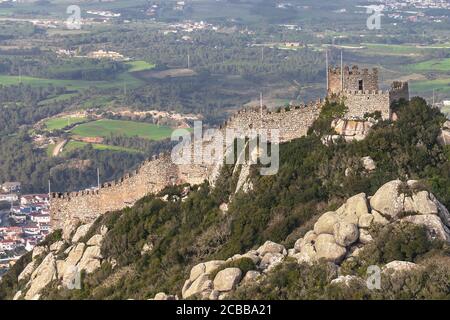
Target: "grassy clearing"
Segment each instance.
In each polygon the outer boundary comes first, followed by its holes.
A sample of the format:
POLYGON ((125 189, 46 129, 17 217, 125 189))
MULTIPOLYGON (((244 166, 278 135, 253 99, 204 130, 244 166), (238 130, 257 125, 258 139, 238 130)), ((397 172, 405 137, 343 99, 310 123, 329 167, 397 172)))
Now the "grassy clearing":
POLYGON ((155 64, 152 64, 145 61, 139 60, 137 61, 127 62, 126 64, 132 67, 127 71, 130 72, 134 72, 148 70, 155 68, 155 64))
POLYGON ((70 131, 74 134, 85 137, 106 137, 112 134, 120 135, 124 135, 129 137, 136 136, 153 140, 161 140, 170 137, 173 130, 169 127, 165 126, 160 126, 152 124, 139 122, 118 120, 104 119, 82 124, 75 127, 70 131))
POLYGON ((81 123, 87 121, 87 117, 61 117, 59 118, 53 118, 46 121, 45 120, 45 125, 47 129, 51 131, 54 130, 59 130, 76 123, 81 123))
MULTIPOLYGON (((103 144, 91 144, 92 145, 94 149, 99 150, 105 151, 105 150, 121 152, 137 153, 141 151, 133 149, 116 146, 107 145, 103 144)), ((62 153, 63 155, 68 153, 74 150, 82 148, 90 144, 88 143, 80 141, 69 141, 64 147, 64 149, 62 153)))

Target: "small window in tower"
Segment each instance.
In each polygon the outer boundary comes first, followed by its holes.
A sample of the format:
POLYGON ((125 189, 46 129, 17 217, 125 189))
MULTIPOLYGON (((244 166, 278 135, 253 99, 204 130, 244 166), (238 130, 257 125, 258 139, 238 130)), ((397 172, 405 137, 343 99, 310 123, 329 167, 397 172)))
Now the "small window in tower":
POLYGON ((361 91, 363 91, 363 80, 359 80, 358 83, 360 92, 361 91))

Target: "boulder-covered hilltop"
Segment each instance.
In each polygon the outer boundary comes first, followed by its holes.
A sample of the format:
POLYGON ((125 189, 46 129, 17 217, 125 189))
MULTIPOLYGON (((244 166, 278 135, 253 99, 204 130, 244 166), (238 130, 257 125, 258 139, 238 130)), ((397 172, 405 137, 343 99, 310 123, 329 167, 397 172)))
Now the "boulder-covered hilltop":
MULTIPOLYGON (((257 248, 222 259, 204 261, 192 267, 181 289, 174 287, 171 293, 160 292, 152 298, 161 300, 198 298, 213 300, 231 298, 274 298, 273 294, 280 288, 274 286, 273 280, 289 270, 308 270, 312 273, 323 271, 322 288, 316 288, 317 283, 299 288, 288 294, 299 294, 299 298, 313 298, 310 292, 319 290, 315 295, 330 298, 341 291, 354 297, 352 290, 358 289, 357 296, 383 295, 385 291, 370 291, 366 284, 366 269, 371 265, 379 266, 382 270, 382 282, 401 282, 408 277, 429 277, 430 283, 417 285, 414 289, 421 292, 435 285, 437 280, 450 279, 450 259, 447 255, 450 247, 450 213, 432 194, 422 188, 418 182, 412 180, 405 182, 394 180, 385 184, 371 197, 362 192, 350 198, 336 210, 323 213, 309 230, 290 247, 269 240, 257 248)), ((31 299, 48 298, 49 291, 80 290, 85 278, 81 276, 101 273, 110 268, 113 272, 93 290, 100 290, 104 286, 112 285, 129 272, 133 272, 130 267, 120 268, 115 258, 101 254, 104 238, 109 236, 108 226, 87 224, 74 228, 69 225, 62 231, 61 238, 35 248, 31 254, 31 259, 17 277, 19 288, 12 299, 31 299)), ((442 297, 450 294, 444 281, 444 286, 434 288, 433 297, 442 297)), ((140 255, 152 255, 155 246, 151 243, 144 243, 140 255)), ((388 293, 400 298, 406 293, 396 288, 388 288, 388 293)))
POLYGON ((403 102, 394 106, 398 115, 397 122, 379 121, 364 140, 351 142, 337 140, 330 144, 323 144, 323 136, 330 135, 330 123, 336 115, 332 104, 327 104, 307 136, 280 146, 280 165, 278 173, 272 176, 259 176, 257 168, 231 165, 224 165, 214 187, 204 183, 200 185, 168 187, 157 195, 150 195, 138 201, 133 207, 103 215, 90 225, 81 225, 76 221, 68 221, 62 230, 54 232, 46 241, 24 256, 4 275, 0 283, 0 299, 191 299, 256 298, 279 299, 352 298, 448 298, 450 283, 448 237, 450 197, 450 149, 438 141, 445 119, 439 111, 426 105, 423 99, 417 98, 408 103, 403 102), (382 274, 381 290, 369 290, 365 284, 369 266, 380 266, 382 274))

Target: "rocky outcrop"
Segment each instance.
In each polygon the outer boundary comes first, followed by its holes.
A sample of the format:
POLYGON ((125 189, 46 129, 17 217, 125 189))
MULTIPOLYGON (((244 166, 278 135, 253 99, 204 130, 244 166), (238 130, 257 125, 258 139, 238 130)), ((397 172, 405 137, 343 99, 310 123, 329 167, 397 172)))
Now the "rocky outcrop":
MULTIPOLYGON (((212 261, 196 265, 191 270, 190 277, 185 283, 183 290, 183 299, 196 295, 203 299, 211 299, 215 300, 226 298, 229 293, 240 286, 256 283, 269 272, 285 260, 287 256, 295 259, 300 263, 312 263, 316 261, 323 261, 336 268, 336 275, 331 284, 348 286, 352 284, 365 285, 365 281, 360 277, 349 275, 338 276, 337 271, 339 265, 349 257, 356 257, 365 245, 373 241, 371 230, 374 224, 384 225, 392 223, 408 222, 425 226, 431 239, 450 241, 450 231, 447 226, 450 216, 447 210, 430 192, 418 189, 418 182, 410 180, 406 183, 396 180, 387 183, 378 189, 374 196, 368 197, 363 192, 350 198, 337 210, 324 213, 304 236, 296 241, 293 248, 287 251, 283 245, 268 241, 258 248, 243 254, 237 254, 225 261, 212 261), (231 261, 236 261, 245 257, 251 259, 255 264, 255 270, 246 271, 245 276, 240 269, 235 267, 225 268, 217 273, 213 280, 209 277, 214 271, 231 261)), ((383 271, 391 273, 413 270, 418 265, 402 261, 393 261, 384 266, 383 271)))
POLYGON ((214 279, 213 284, 214 286, 214 290, 221 292, 227 292, 233 290, 242 278, 242 271, 238 268, 226 268, 226 269, 219 271, 214 279))
POLYGON ((40 293, 42 289, 46 287, 49 283, 57 278, 56 263, 54 255, 50 252, 44 259, 41 263, 32 274, 30 278, 29 285, 29 289, 25 295, 25 299, 29 300, 38 298, 40 293))
MULTIPOLYGON (((365 245, 373 241, 373 226, 407 222, 424 226, 430 238, 450 242, 450 215, 447 209, 429 192, 420 188, 419 182, 411 180, 405 183, 397 180, 387 183, 379 188, 372 197, 362 193, 352 196, 336 210, 327 212, 320 216, 311 230, 307 231, 302 238, 296 240, 292 248, 288 250, 283 245, 268 240, 259 247, 240 254, 236 254, 226 260, 213 260, 199 263, 191 268, 189 278, 185 281, 181 291, 183 299, 197 297, 203 299, 219 300, 227 298, 231 292, 242 286, 247 286, 257 283, 287 259, 295 259, 299 264, 326 263, 337 271, 332 284, 349 286, 354 283, 362 283, 362 279, 354 276, 344 275, 339 276, 339 268, 343 261, 351 257, 357 257, 365 245), (249 261, 253 262, 253 267, 248 268, 249 261)), ((101 267, 104 259, 101 252, 101 246, 108 231, 106 227, 101 227, 99 232, 86 239, 92 224, 87 224, 66 232, 69 240, 65 239, 56 242, 48 247, 44 246, 36 247, 32 254, 32 260, 18 276, 21 281, 28 281, 27 285, 15 294, 15 298, 38 299, 43 288, 54 281, 65 287, 73 285, 74 278, 83 270, 87 273, 91 273, 101 267)), ((404 261, 393 261, 383 266, 383 272, 389 274, 414 270, 418 266, 404 261)), ((177 296, 159 293, 153 299, 158 300, 174 300, 177 296)), ((142 254, 151 254, 152 248, 151 243, 145 243, 142 249, 142 254)), ((112 261, 113 257, 108 257, 108 261, 112 261)))
POLYGON ((182 289, 182 298, 185 299, 194 296, 198 296, 203 299, 209 299, 216 300, 225 298, 229 292, 233 290, 240 285, 252 283, 258 279, 263 273, 267 273, 281 263, 287 255, 287 251, 284 246, 271 241, 267 241, 256 250, 251 250, 243 254, 238 254, 225 261, 221 260, 214 260, 198 264, 193 267, 190 272, 190 277, 186 280, 182 289), (255 265, 255 270, 248 270, 245 274, 238 268, 234 267, 226 268, 227 263, 235 262, 244 258, 250 259, 255 265), (224 268, 216 274, 214 278, 211 276, 220 268, 224 268))
POLYGON ((86 236, 92 225, 91 223, 74 228, 70 228, 67 224, 66 230, 63 230, 63 239, 52 243, 49 247, 45 246, 38 246, 33 249, 32 256, 32 260, 24 269, 18 277, 18 281, 28 280, 27 285, 16 293, 15 298, 18 299, 22 297, 28 300, 35 299, 39 299, 41 291, 53 281, 57 281, 61 285, 67 287, 73 286, 76 279, 83 269, 86 273, 91 273, 100 268, 103 258, 101 254, 101 245, 108 230, 104 225, 100 229, 100 233, 94 235, 85 243, 79 241, 86 236), (43 255, 46 255, 42 262, 39 262, 43 255))

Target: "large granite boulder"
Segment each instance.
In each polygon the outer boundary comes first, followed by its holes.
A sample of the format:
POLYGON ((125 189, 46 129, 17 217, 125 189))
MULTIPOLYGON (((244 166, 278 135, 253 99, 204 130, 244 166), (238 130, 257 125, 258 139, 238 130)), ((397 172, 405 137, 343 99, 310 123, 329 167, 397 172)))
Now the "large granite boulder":
POLYGON ((428 236, 431 240, 440 240, 450 242, 450 231, 442 222, 438 215, 413 215, 411 216, 407 216, 399 221, 406 221, 414 224, 421 225, 425 226, 427 230, 428 236))
POLYGON ((359 231, 357 225, 343 221, 344 222, 338 222, 334 227, 334 238, 336 243, 341 246, 346 247, 352 244, 358 240, 359 236, 359 231))
POLYGON ((102 258, 100 246, 89 246, 85 251, 78 265, 78 268, 80 271, 85 269, 86 273, 91 273, 93 272, 100 267, 101 263, 100 260, 102 258))
POLYGON ((404 211, 405 194, 399 194, 399 188, 403 183, 399 180, 395 180, 389 182, 380 187, 370 200, 370 204, 372 208, 380 213, 385 217, 396 218, 400 213, 404 211))
POLYGON ((271 241, 266 241, 262 246, 257 249, 257 253, 261 256, 263 256, 268 253, 277 253, 286 254, 286 250, 283 245, 281 245, 271 241))
POLYGON ((325 234, 333 234, 334 230, 334 226, 338 221, 338 217, 336 213, 331 211, 323 214, 317 221, 314 225, 314 232, 316 235, 325 234))
POLYGON ((242 277, 242 271, 238 268, 226 268, 226 269, 219 271, 214 279, 214 290, 221 291, 229 291, 235 289, 236 285, 238 284, 242 277))
POLYGON ((361 215, 369 213, 367 202, 366 193, 361 193, 356 195, 349 198, 336 212, 340 216, 344 218, 350 217, 346 219, 353 219, 347 222, 355 223, 352 216, 360 217, 361 215))
POLYGON ((317 259, 324 259, 327 261, 335 263, 340 263, 346 254, 346 248, 342 246, 337 244, 333 235, 327 234, 320 234, 317 238, 315 245, 316 255, 317 259))
POLYGON ((197 277, 197 279, 193 281, 187 280, 186 281, 182 289, 182 298, 185 299, 195 295, 199 294, 203 297, 207 297, 211 293, 213 286, 213 282, 208 278, 210 277, 206 274, 201 274, 201 275, 197 277))

